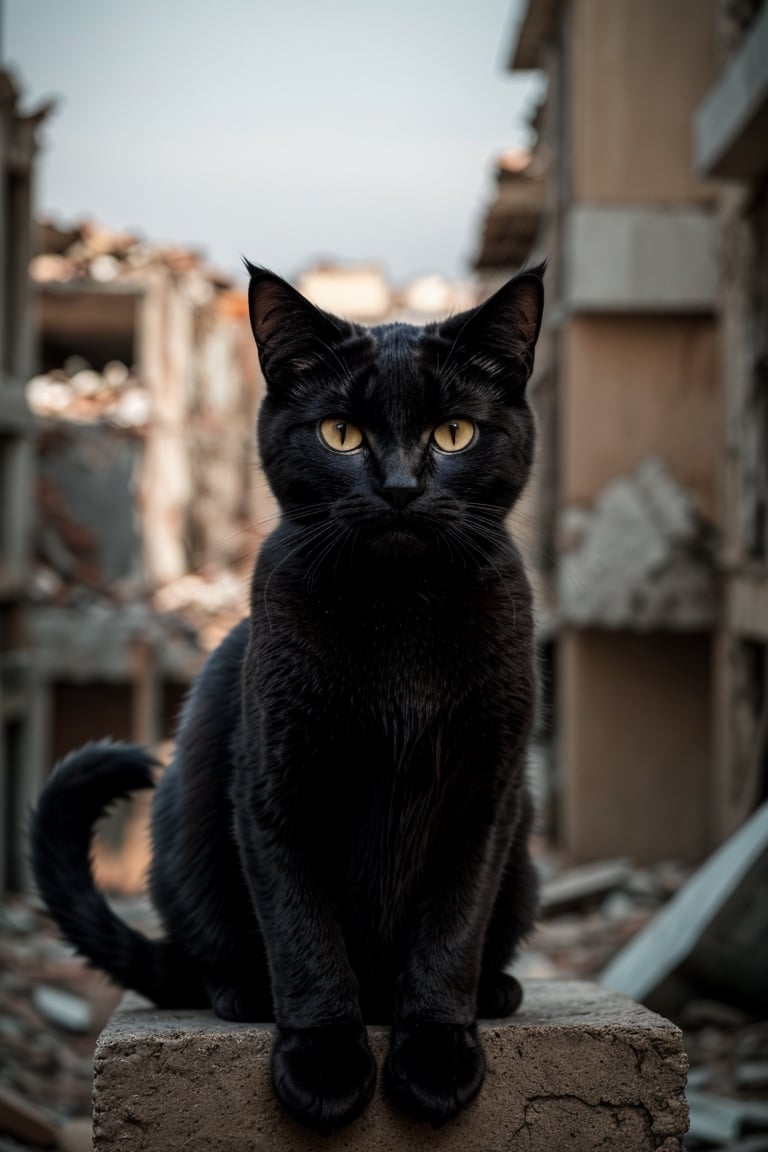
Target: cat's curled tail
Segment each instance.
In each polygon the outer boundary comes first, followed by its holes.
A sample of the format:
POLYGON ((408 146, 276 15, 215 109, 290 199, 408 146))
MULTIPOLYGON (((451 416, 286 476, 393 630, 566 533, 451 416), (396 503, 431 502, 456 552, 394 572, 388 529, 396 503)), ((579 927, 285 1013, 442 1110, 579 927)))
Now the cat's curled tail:
POLYGON ((152 770, 157 763, 143 747, 102 741, 91 743, 65 757, 54 770, 30 819, 31 860, 38 891, 66 939, 86 958, 124 987, 133 989, 163 1007, 193 1007, 208 1004, 202 987, 172 941, 149 939, 115 915, 95 885, 90 865, 90 850, 94 824, 111 803, 135 791, 153 787, 152 770))

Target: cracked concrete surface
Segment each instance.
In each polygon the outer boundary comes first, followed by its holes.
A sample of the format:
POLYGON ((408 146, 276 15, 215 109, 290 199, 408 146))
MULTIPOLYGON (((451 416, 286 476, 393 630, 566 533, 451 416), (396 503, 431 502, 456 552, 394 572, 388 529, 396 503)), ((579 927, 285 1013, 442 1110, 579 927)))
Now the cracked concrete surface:
MULTIPOLYGON (((405 1119, 378 1093, 366 1113, 351 1126, 324 1140, 288 1121, 272 1095, 269 1065, 271 1034, 268 1026, 227 1024, 209 1013, 161 1012, 129 996, 101 1036, 95 1055, 94 1152, 164 1152, 181 1147, 192 1152, 257 1152, 278 1148, 283 1152, 335 1151, 406 1152, 433 1148, 453 1152, 678 1152, 688 1123, 684 1093, 687 1064, 680 1031, 668 1021, 620 995, 581 981, 528 981, 523 1009, 512 1020, 481 1025, 489 1070, 479 1099, 459 1118, 438 1131, 405 1119)), ((386 1056, 388 1036, 385 1028, 368 1029, 379 1065, 386 1056)))

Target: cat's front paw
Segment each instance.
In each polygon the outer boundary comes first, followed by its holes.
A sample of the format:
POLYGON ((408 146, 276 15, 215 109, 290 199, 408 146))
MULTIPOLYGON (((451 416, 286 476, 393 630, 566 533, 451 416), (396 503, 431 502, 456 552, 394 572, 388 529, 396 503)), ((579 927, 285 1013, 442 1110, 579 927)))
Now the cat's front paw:
POLYGON ((385 1081, 388 1093, 402 1111, 417 1119, 426 1121, 437 1127, 454 1117, 476 1096, 482 1084, 485 1072, 485 1058, 475 1025, 465 1026, 436 1023, 418 1023, 405 1028, 393 1028, 390 1055, 386 1066, 385 1081))
POLYGON ((208 991, 212 1009, 217 1016, 224 1020, 238 1022, 264 1022, 272 1019, 272 1010, 268 995, 238 985, 208 985, 208 991))
POLYGON ((277 1096, 290 1115, 300 1123, 324 1135, 356 1118, 371 1100, 376 1082, 376 1065, 368 1045, 364 1027, 353 1025, 330 1025, 323 1027, 300 1029, 278 1028, 273 1051, 272 1064, 273 1082, 277 1096))
POLYGON ((477 1010, 477 1016, 481 1019, 498 1019, 505 1018, 517 1011, 523 1001, 523 990, 519 981, 514 977, 504 972, 499 972, 482 976, 478 991, 477 1010))

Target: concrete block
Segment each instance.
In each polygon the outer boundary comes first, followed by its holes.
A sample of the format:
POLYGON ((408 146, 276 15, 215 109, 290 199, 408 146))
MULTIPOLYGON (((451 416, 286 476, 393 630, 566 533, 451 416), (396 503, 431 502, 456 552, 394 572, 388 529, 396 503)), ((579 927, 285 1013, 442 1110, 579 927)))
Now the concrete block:
POLYGON ((572 206, 567 213, 565 224, 566 269, 565 302, 570 311, 607 314, 633 313, 674 314, 713 312, 716 306, 718 277, 716 219, 710 211, 702 208, 661 206, 643 207, 579 203, 572 206))
MULTIPOLYGON (((679 1152, 688 1117, 684 1093, 687 1064, 680 1031, 673 1024, 618 994, 578 981, 527 981, 523 1008, 512 1020, 481 1024, 489 1070, 478 1100, 457 1119, 438 1130, 407 1120, 378 1091, 370 1107, 355 1123, 324 1140, 288 1120, 273 1096, 270 1075, 271 1027, 228 1024, 205 1012, 159 1011, 132 997, 126 999, 102 1034, 95 1053, 94 1108, 94 1152, 168 1152, 182 1148, 189 1152, 308 1152, 315 1151, 414 1152, 432 1148, 450 1152, 679 1152)), ((388 1029, 371 1027, 368 1035, 380 1066, 387 1053, 388 1029)))

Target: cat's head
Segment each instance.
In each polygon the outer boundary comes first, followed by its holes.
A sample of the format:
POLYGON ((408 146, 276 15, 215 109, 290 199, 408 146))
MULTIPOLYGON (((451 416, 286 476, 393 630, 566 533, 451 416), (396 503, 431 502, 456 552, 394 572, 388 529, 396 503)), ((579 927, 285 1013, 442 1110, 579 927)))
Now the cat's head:
POLYGON ((522 272, 477 308, 423 327, 398 322, 368 329, 320 311, 279 276, 250 264, 249 310, 267 390, 259 420, 259 444, 266 475, 285 516, 304 522, 332 520, 343 533, 354 530, 356 545, 399 553, 490 541, 522 490, 531 468, 535 425, 524 392, 532 370, 543 305, 543 266, 522 272))

